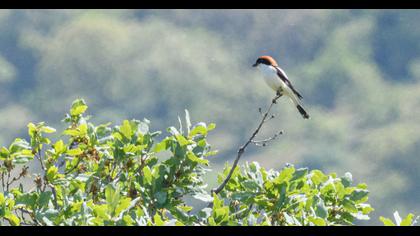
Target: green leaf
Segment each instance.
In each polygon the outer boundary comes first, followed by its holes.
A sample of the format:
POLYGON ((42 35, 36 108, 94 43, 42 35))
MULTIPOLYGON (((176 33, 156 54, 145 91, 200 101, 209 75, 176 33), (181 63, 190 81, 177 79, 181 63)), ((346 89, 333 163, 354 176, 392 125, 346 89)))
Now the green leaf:
POLYGON ((286 182, 290 180, 291 179, 294 172, 295 172, 295 169, 292 165, 291 167, 287 167, 283 168, 281 172, 279 174, 274 180, 273 182, 277 184, 281 184, 282 182, 286 182))
POLYGON ((298 168, 300 169, 296 169, 296 170, 293 174, 293 176, 291 180, 289 181, 293 181, 298 180, 304 177, 305 177, 308 172, 308 168, 298 168))
POLYGON ((9 222, 11 224, 9 225, 16 226, 20 225, 20 221, 18 217, 15 215, 11 213, 8 214, 6 214, 5 217, 9 222))
POLYGON ((128 208, 130 206, 131 202, 131 198, 127 197, 123 197, 125 198, 120 199, 118 204, 115 210, 115 214, 118 215, 124 210, 128 208))
POLYGON ((102 204, 104 205, 94 205, 93 208, 93 213, 94 215, 103 219, 109 219, 110 217, 107 212, 108 206, 107 204, 102 204))
POLYGON ((88 107, 83 99, 76 99, 72 104, 72 108, 71 106, 70 112, 71 116, 77 116, 84 113, 87 109, 88 107))
POLYGON ((3 194, 4 193, 0 193, 0 205, 3 205, 5 202, 5 198, 3 194))
POLYGON ((81 135, 81 132, 75 129, 66 129, 68 130, 64 130, 63 133, 64 135, 68 135, 74 137, 72 136, 77 136, 81 135))
POLYGON ((156 144, 154 148, 154 152, 156 152, 157 153, 167 149, 168 147, 167 143, 167 139, 165 139, 163 140, 157 144, 156 144))
POLYGON ((83 123, 81 124, 80 124, 78 128, 80 132, 80 135, 86 135, 87 133, 88 128, 87 123, 83 123))
POLYGON ((16 138, 10 146, 9 149, 10 152, 13 153, 22 150, 30 150, 31 148, 30 144, 25 140, 18 138, 16 138))
POLYGON ((33 138, 35 133, 37 130, 36 125, 31 122, 27 125, 28 129, 28 133, 31 138, 33 138))
POLYGON ((36 193, 35 192, 31 192, 29 193, 24 193, 18 196, 17 195, 16 201, 16 205, 22 205, 27 206, 33 209, 36 203, 38 197, 36 193))
POLYGON ((113 135, 112 136, 116 139, 120 141, 122 141, 123 138, 122 135, 116 132, 111 134, 113 135))
POLYGON ((346 198, 347 199, 343 199, 342 203, 345 210, 346 210, 352 213, 357 213, 358 211, 356 207, 354 202, 346 198))
POLYGON ((397 226, 392 222, 393 221, 387 218, 385 218, 381 216, 380 217, 379 219, 381 219, 379 220, 383 222, 385 226, 397 226))
POLYGON ((157 192, 155 195, 155 196, 157 200, 158 204, 162 205, 166 202, 167 198, 167 193, 165 192, 157 192))
POLYGON ((169 132, 173 135, 175 136, 180 134, 179 131, 174 127, 172 126, 167 129, 168 131, 169 132))
POLYGON ((214 210, 223 206, 223 199, 218 199, 220 198, 216 195, 218 194, 213 193, 213 210, 214 210))
POLYGON ((178 206, 179 209, 185 212, 188 212, 192 210, 194 208, 191 206, 178 206))
POLYGON ((87 110, 88 106, 84 105, 81 105, 73 109, 71 109, 70 113, 72 116, 76 116, 82 114, 87 110))
POLYGON ((351 184, 353 180, 352 179, 352 174, 350 172, 346 172, 344 176, 342 178, 341 176, 341 181, 344 186, 345 187, 349 187, 351 184))
POLYGON ((318 217, 326 219, 328 215, 328 211, 323 201, 321 199, 316 206, 315 212, 318 217))
POLYGON ((327 225, 324 219, 323 219, 319 217, 310 217, 312 216, 308 217, 308 220, 314 224, 314 225, 319 226, 325 226, 327 225))
POLYGON ((163 226, 164 224, 164 222, 161 217, 158 213, 156 213, 153 218, 156 226, 163 226))
POLYGON ((410 226, 412 225, 413 217, 414 219, 414 214, 410 213, 401 221, 400 227, 401 226, 410 226))
POLYGON ((48 204, 52 197, 52 193, 51 191, 47 191, 45 192, 41 192, 38 199, 38 205, 41 207, 48 207, 48 204))
POLYGON ((70 149, 66 151, 67 155, 72 156, 76 156, 81 154, 84 152, 79 148, 75 148, 77 149, 70 149))
POLYGON ((146 184, 151 184, 152 180, 153 176, 152 178, 152 173, 149 167, 150 166, 145 166, 143 169, 144 178, 146 182, 146 184))
POLYGON ((49 181, 53 181, 55 179, 58 172, 58 168, 55 166, 51 166, 47 171, 47 178, 49 181))
POLYGON ((120 193, 110 184, 106 186, 105 191, 105 198, 108 205, 108 212, 112 215, 114 215, 117 205, 118 206, 120 198, 120 193))
POLYGON ((189 144, 189 142, 183 135, 179 134, 177 135, 175 135, 175 137, 180 145, 182 147, 189 144))
POLYGON ((58 154, 62 153, 66 151, 66 148, 63 141, 61 140, 57 141, 54 145, 54 149, 57 154, 58 154))
POLYGON ((140 145, 136 146, 136 145, 129 143, 131 144, 128 144, 124 145, 123 150, 125 153, 129 153, 134 154, 144 149, 147 145, 140 145))
POLYGON ((188 159, 189 159, 194 162, 197 162, 198 163, 207 165, 208 164, 208 160, 200 158, 197 157, 194 153, 190 152, 188 152, 187 155, 188 159))
POLYGON ((246 180, 242 182, 241 181, 241 185, 246 189, 249 191, 254 191, 259 189, 261 187, 253 180, 246 180))
POLYGON ((209 226, 217 226, 217 224, 212 216, 211 215, 208 219, 209 226))
POLYGON ((5 160, 10 154, 9 150, 5 147, 2 147, 0 150, 0 160, 5 160))
POLYGON ((48 126, 43 126, 40 130, 41 132, 48 133, 52 133, 56 132, 56 129, 53 128, 48 126))
POLYGON ((219 224, 227 221, 229 217, 229 207, 227 206, 219 208, 218 208, 213 211, 213 215, 215 222, 217 222, 219 224))
POLYGON ((134 221, 130 215, 124 215, 122 219, 124 223, 124 225, 128 226, 132 226, 135 225, 136 222, 134 221))
MULTIPOLYGON (((12 163, 15 164, 25 164, 29 162, 29 160, 28 156, 18 156, 14 159, 13 159, 12 163)), ((30 156, 33 157, 33 156, 34 155, 30 156)))
POLYGON ((130 123, 128 120, 124 120, 123 123, 123 124, 120 128, 121 133, 128 139, 131 139, 132 131, 130 123))
POLYGON ((364 198, 368 196, 369 192, 368 190, 361 189, 358 189, 354 190, 351 194, 350 199, 355 202, 358 203, 358 201, 364 200, 364 198))
POLYGON ((210 123, 207 127, 207 131, 210 131, 216 128, 216 124, 214 123, 210 123))
POLYGON ((189 135, 190 137, 194 136, 198 134, 207 135, 207 128, 203 126, 196 126, 190 131, 189 135))
POLYGON ((245 201, 255 196, 255 193, 245 192, 233 192, 231 197, 233 201, 234 200, 245 201))
POLYGON ((373 211, 375 209, 373 208, 368 204, 359 204, 362 208, 362 213, 367 215, 369 213, 373 211))
POLYGON ((41 143, 44 143, 49 144, 51 142, 50 139, 46 138, 47 137, 42 137, 40 140, 41 143))

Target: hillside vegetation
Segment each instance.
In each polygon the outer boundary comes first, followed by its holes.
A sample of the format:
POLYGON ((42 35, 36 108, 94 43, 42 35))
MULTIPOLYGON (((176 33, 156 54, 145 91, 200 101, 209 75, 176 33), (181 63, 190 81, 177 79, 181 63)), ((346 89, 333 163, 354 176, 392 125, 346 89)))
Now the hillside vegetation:
MULTIPOLYGON (((420 12, 416 10, 101 10, 0 10, 0 146, 8 146, 17 137, 28 137, 26 126, 29 122, 44 121, 52 127, 58 127, 69 103, 81 97, 87 101, 94 122, 120 124, 126 119, 152 119, 154 129, 163 130, 179 121, 175 118, 187 109, 195 120, 210 121, 218 125, 208 140, 220 154, 209 158, 213 171, 205 174, 210 181, 208 188, 216 186, 217 173, 221 172, 226 162, 232 163, 238 147, 252 131, 259 118, 258 109, 268 103, 274 94, 263 82, 261 76, 251 66, 259 55, 268 54, 275 58, 301 93, 311 119, 303 120, 287 99, 280 100, 274 110, 278 118, 267 124, 262 133, 269 135, 272 130, 283 129, 286 134, 266 147, 250 147, 240 164, 256 162, 264 169, 282 170, 288 162, 297 168, 306 167, 342 176, 351 171, 356 183, 365 182, 370 189, 369 202, 375 209, 368 224, 380 224, 379 216, 391 216, 396 209, 403 215, 420 213, 419 155, 420 151, 420 30, 420 12)), ((40 170, 40 165, 33 165, 30 170, 40 170)), ((202 203, 192 202, 198 206, 202 203)))

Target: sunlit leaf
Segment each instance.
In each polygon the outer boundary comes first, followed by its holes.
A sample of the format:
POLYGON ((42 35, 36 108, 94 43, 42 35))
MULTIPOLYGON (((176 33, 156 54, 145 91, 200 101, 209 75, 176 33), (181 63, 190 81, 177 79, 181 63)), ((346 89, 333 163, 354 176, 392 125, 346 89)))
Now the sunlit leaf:
POLYGON ((75 148, 77 149, 71 149, 67 150, 66 154, 70 155, 71 156, 76 156, 81 154, 84 152, 79 148, 75 148))
POLYGON ((379 220, 383 222, 385 226, 397 226, 392 222, 393 221, 389 219, 381 216, 380 217, 379 219, 381 219, 379 220))

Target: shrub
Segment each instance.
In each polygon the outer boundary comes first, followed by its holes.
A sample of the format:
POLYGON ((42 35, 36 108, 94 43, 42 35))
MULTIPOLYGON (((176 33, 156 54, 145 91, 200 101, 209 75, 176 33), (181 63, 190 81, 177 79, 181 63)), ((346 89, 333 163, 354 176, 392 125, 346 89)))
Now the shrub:
MULTIPOLYGON (((69 112, 63 120, 68 126, 56 140, 51 140, 50 134, 57 131, 42 122, 28 125, 29 141, 17 137, 9 147, 1 147, 0 152, 0 173, 2 192, 0 192, 0 224, 13 225, 352 225, 355 219, 364 220, 369 219, 368 215, 373 209, 367 202, 369 193, 365 184, 353 185, 351 173, 347 173, 342 177, 337 177, 336 173, 326 174, 319 170, 310 170, 306 168, 297 168, 289 164, 279 171, 265 169, 256 162, 246 163, 242 166, 236 166, 230 179, 221 191, 217 193, 207 191, 207 181, 202 177, 209 169, 208 157, 216 154, 206 139, 209 132, 215 128, 215 124, 202 122, 192 125, 187 110, 184 123, 179 118, 179 127, 168 127, 166 136, 158 140, 162 134, 158 131, 151 131, 149 120, 124 120, 120 125, 112 127, 110 123, 98 125, 89 122, 89 117, 84 115, 88 107, 82 99, 74 101, 69 112), (188 195, 206 203, 207 207, 195 210, 184 200, 188 195), (30 175, 28 165, 34 162, 39 163, 40 172, 30 175), (27 178, 31 178, 34 184, 27 186, 22 183, 27 178)), ((218 176, 219 184, 226 178, 232 166, 226 165, 225 170, 218 176)))

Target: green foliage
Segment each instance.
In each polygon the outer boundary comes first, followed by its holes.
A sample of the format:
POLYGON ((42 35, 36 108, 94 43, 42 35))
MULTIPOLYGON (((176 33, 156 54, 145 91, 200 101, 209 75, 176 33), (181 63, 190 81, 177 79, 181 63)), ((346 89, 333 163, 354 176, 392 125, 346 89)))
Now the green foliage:
POLYGON ((56 130, 42 123, 28 125, 29 142, 18 138, 7 148, 1 147, 1 176, 3 192, 0 196, 0 217, 13 225, 139 225, 185 224, 192 223, 187 213, 193 208, 185 204, 183 197, 190 196, 202 199, 212 199, 204 189, 206 185, 202 179, 209 161, 203 158, 214 154, 206 140, 208 131, 214 128, 214 124, 207 125, 201 122, 192 127, 188 113, 186 113, 186 131, 172 127, 168 128, 168 135, 160 141, 156 141, 161 132, 150 132, 149 127, 150 123, 147 119, 141 120, 124 120, 120 126, 110 127, 109 123, 96 126, 88 121, 89 117, 83 115, 88 107, 81 98, 73 102, 70 112, 63 121, 69 125, 62 133, 62 138, 53 142, 45 135, 56 132, 56 130), (35 157, 40 164, 43 172, 34 176, 35 189, 23 189, 22 185, 17 186, 14 182, 28 175, 26 165, 35 157), (23 164, 22 173, 16 178, 10 179, 11 172, 23 164), (161 160, 158 156, 165 153, 170 156, 165 160, 161 160))
POLYGON ((287 136, 259 151, 247 153, 248 160, 257 160, 264 155, 264 168, 277 168, 287 161, 304 166, 318 166, 341 173, 349 170, 375 190, 369 196, 376 201, 372 219, 393 212, 395 208, 420 210, 420 201, 406 196, 420 196, 420 189, 414 180, 420 179, 420 173, 417 169, 420 134, 419 110, 420 92, 420 27, 415 27, 420 21, 418 10, 247 10, 75 10, 0 10, 0 144, 9 144, 24 133, 29 117, 49 121, 48 125, 59 129, 64 107, 78 97, 90 99, 89 107, 94 108, 97 123, 118 122, 127 117, 147 117, 152 120, 154 129, 165 131, 167 124, 174 124, 174 119, 185 106, 201 120, 207 119, 217 123, 219 128, 214 143, 221 152, 213 168, 217 173, 224 167, 218 164, 230 160, 236 151, 238 138, 246 136, 256 120, 251 111, 267 102, 269 89, 251 67, 257 55, 268 54, 275 57, 294 85, 303 94, 305 104, 314 118, 309 122, 304 122, 289 101, 280 99, 281 123, 273 122, 272 127, 286 129, 282 124, 287 124, 287 136), (293 155, 278 157, 277 149, 286 152, 296 149, 300 150, 293 155))
MULTIPOLYGON (((364 220, 369 219, 368 215, 373 209, 367 202, 369 193, 365 184, 352 185, 352 176, 347 172, 342 178, 333 173, 328 175, 319 170, 297 169, 292 165, 288 165, 280 171, 263 169, 257 162, 247 163, 234 171, 232 178, 220 194, 211 196, 206 189, 207 184, 203 177, 210 163, 206 158, 215 154, 206 139, 209 132, 215 128, 215 124, 206 125, 203 121, 192 126, 188 111, 186 111, 184 123, 179 117, 179 128, 169 126, 166 136, 159 140, 160 132, 151 132, 149 120, 124 120, 121 125, 111 127, 110 123, 98 125, 88 122, 89 117, 84 115, 88 107, 82 98, 73 102, 70 111, 63 121, 68 125, 58 140, 52 141, 47 136, 57 131, 41 122, 28 124, 29 142, 18 138, 7 148, 0 148, 1 172, 0 219, 10 225, 320 225, 352 225, 355 219, 364 220), (28 175, 27 166, 30 161, 38 161, 41 167, 41 172, 34 175, 35 188, 28 189, 17 182, 28 175), (193 213, 193 207, 188 205, 184 200, 188 195, 211 205, 193 213), (12 171, 21 168, 19 176, 11 178, 12 171)), ((220 183, 231 168, 226 166, 224 172, 218 176, 220 183)), ((412 219, 408 216, 401 224, 411 223, 412 219)))
POLYGON ((403 219, 402 220, 398 212, 398 211, 395 211, 394 214, 394 218, 395 224, 391 219, 380 216, 380 221, 382 221, 385 226, 414 226, 417 222, 420 217, 420 216, 415 217, 415 215, 411 213, 410 213, 403 219))
MULTIPOLYGON (((355 219, 362 220, 369 219, 368 214, 374 209, 367 203, 368 193, 365 183, 352 186, 351 174, 347 173, 344 177, 338 178, 335 173, 327 175, 318 170, 309 171, 306 167, 297 169, 292 165, 285 166, 281 171, 265 170, 256 162, 245 164, 243 168, 235 170, 231 180, 220 194, 227 200, 227 206, 216 204, 221 208, 230 213, 230 218, 223 221, 214 221, 218 224, 225 225, 315 225, 319 226, 332 225, 352 225, 355 219)), ((226 166, 224 174, 219 176, 219 180, 223 179, 229 168, 226 166)))

